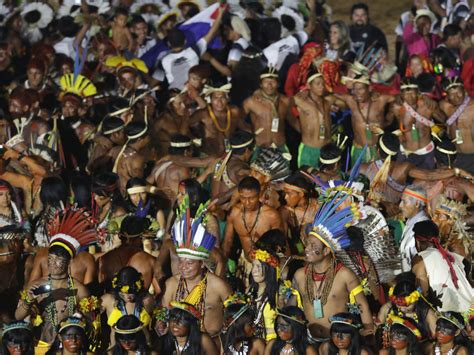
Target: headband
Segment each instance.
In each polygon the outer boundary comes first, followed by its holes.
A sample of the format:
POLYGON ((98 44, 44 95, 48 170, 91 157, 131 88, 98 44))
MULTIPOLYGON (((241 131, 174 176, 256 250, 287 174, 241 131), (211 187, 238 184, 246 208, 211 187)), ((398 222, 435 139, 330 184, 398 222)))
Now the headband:
POLYGON ((227 331, 246 311, 250 309, 250 304, 247 304, 245 305, 231 317, 231 321, 223 328, 227 331))
POLYGON ((105 135, 108 135, 119 131, 124 128, 125 125, 120 125, 122 126, 119 126, 115 128, 109 129, 111 130, 103 131, 104 136, 105 135))
POLYGON ((307 79, 307 83, 309 84, 315 79, 319 77, 322 77, 322 74, 320 73, 316 73, 312 75, 307 79))
POLYGON ((331 159, 325 159, 321 157, 319 158, 320 162, 326 165, 328 165, 336 163, 339 161, 340 161, 341 157, 342 156, 338 156, 338 157, 331 159))
POLYGON ((279 79, 278 78, 278 74, 266 73, 261 75, 260 74, 260 79, 271 78, 279 79))
POLYGON ((446 92, 448 91, 452 88, 457 87, 464 87, 463 83, 455 81, 455 82, 450 83, 444 90, 446 92))
POLYGON ((407 296, 394 296, 393 294, 395 286, 392 286, 389 290, 389 291, 388 295, 391 302, 398 306, 403 306, 405 307, 417 302, 420 299, 421 295, 420 290, 418 289, 412 292, 407 296))
POLYGON ((230 83, 218 87, 214 87, 206 85, 203 90, 203 95, 205 96, 209 96, 217 92, 222 92, 226 94, 230 93, 231 87, 232 89, 232 84, 230 83))
POLYGON ((400 90, 415 89, 419 89, 419 86, 416 84, 403 84, 400 86, 400 90))
POLYGON ((370 86, 370 80, 369 78, 364 76, 357 78, 351 78, 343 75, 342 80, 349 81, 351 81, 355 83, 359 83, 364 84, 370 86))
POLYGON ((137 186, 129 188, 127 190, 128 195, 129 194, 133 194, 146 192, 147 193, 155 193, 157 189, 153 186, 137 186))
POLYGON ((143 324, 142 324, 137 327, 132 329, 120 329, 116 327, 118 326, 114 326, 113 329, 117 334, 121 334, 125 335, 129 334, 133 334, 137 333, 143 329, 143 324))
POLYGON ((252 137, 251 139, 246 142, 245 142, 241 144, 231 145, 232 150, 233 149, 237 149, 246 147, 252 144, 254 140, 252 137))
POLYGON ((280 312, 278 309, 276 313, 278 317, 279 316, 283 317, 292 321, 294 321, 303 325, 307 324, 305 323, 307 322, 303 319, 298 318, 295 316, 290 316, 280 312))
POLYGON ((148 128, 147 124, 144 129, 140 132, 139 132, 134 135, 128 136, 126 137, 130 140, 135 139, 137 139, 141 137, 147 132, 148 128))
POLYGON ((356 329, 360 329, 361 327, 362 326, 358 323, 354 323, 354 320, 350 318, 341 317, 339 316, 331 316, 329 319, 329 320, 331 324, 335 323, 344 324, 348 325, 356 329))
POLYGON ((449 155, 456 155, 457 153, 457 151, 456 150, 452 151, 445 149, 441 147, 437 146, 436 149, 437 150, 441 152, 442 153, 449 155))
POLYGON ((420 193, 414 191, 407 188, 404 189, 403 194, 404 194, 419 200, 425 203, 428 203, 428 199, 427 199, 426 195, 424 195, 420 193))
POLYGON ((299 187, 285 182, 283 185, 283 188, 285 188, 306 194, 307 192, 307 191, 299 187))
POLYGON ((382 138, 380 138, 379 142, 380 146, 384 152, 390 156, 394 156, 397 155, 397 152, 390 149, 385 145, 382 138))
POLYGON ((192 141, 182 142, 172 142, 171 140, 170 145, 170 147, 177 148, 186 148, 191 146, 192 145, 192 141))

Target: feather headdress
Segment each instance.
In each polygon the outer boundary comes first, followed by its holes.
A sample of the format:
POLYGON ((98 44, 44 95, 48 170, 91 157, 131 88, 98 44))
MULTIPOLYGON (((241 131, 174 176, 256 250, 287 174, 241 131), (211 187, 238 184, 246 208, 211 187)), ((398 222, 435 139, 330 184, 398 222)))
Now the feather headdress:
POLYGON ((114 56, 108 58, 105 63, 106 66, 113 67, 117 68, 118 71, 128 68, 135 70, 137 70, 144 73, 148 73, 148 69, 145 63, 141 60, 137 58, 134 58, 130 60, 128 60, 124 57, 120 56, 114 56))
POLYGON ((50 237, 50 247, 57 245, 63 248, 73 257, 76 255, 81 247, 85 246, 97 241, 96 224, 92 217, 83 209, 68 208, 63 211, 58 211, 53 219, 50 220, 48 226, 48 233, 50 237))
POLYGON ((290 169, 289 160, 286 156, 277 149, 273 148, 263 148, 255 161, 251 164, 251 168, 260 173, 269 177, 271 181, 278 181, 284 179, 290 175, 290 169))
MULTIPOLYGON (((286 6, 280 6, 272 12, 272 17, 278 18, 281 23, 282 16, 285 15, 290 17, 294 20, 295 24, 295 28, 294 31, 297 32, 302 31, 304 28, 304 21, 301 15, 291 8, 286 6)), ((283 32, 287 32, 286 33, 282 33, 282 37, 285 37, 290 34, 282 25, 283 32)))
POLYGON ((54 17, 54 13, 50 6, 43 3, 38 2, 34 2, 26 5, 23 9, 21 13, 22 17, 24 21, 24 29, 23 33, 28 41, 32 44, 39 42, 43 37, 41 30, 45 28, 50 24, 54 17))
POLYGON ((209 202, 200 205, 194 218, 191 219, 189 203, 189 197, 186 196, 176 212, 177 216, 172 229, 172 239, 176 247, 176 252, 179 257, 197 260, 207 260, 216 242, 216 237, 206 231, 205 225, 206 223, 206 214, 209 206, 209 202))

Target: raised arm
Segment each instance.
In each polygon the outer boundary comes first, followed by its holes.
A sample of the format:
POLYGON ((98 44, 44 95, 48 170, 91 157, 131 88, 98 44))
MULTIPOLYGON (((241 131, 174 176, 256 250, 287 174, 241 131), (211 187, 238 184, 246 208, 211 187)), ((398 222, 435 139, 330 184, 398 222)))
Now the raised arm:
POLYGON ((214 38, 218 31, 222 20, 222 18, 226 10, 222 6, 219 8, 219 12, 217 17, 208 33, 203 37, 207 44, 209 44, 213 38, 214 38))

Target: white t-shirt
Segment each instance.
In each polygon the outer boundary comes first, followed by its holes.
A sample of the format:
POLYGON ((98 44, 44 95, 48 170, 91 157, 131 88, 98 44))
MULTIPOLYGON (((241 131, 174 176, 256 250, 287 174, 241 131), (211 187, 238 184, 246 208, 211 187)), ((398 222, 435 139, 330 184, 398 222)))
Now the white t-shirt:
POLYGON ((169 89, 177 89, 182 90, 188 79, 188 73, 191 67, 199 64, 199 59, 202 54, 204 54, 207 49, 207 43, 203 37, 193 46, 185 49, 177 53, 169 53, 163 57, 161 63, 164 73, 169 85, 169 89))
POLYGON ((243 51, 248 48, 249 44, 247 40, 243 38, 241 38, 235 42, 234 43, 231 48, 228 55, 227 63, 229 64, 231 61, 238 62, 241 58, 243 51))
POLYGON ((140 57, 153 47, 156 43, 156 39, 153 38, 147 37, 142 45, 139 46, 136 55, 138 57, 140 57))
POLYGON ((292 53, 298 55, 300 51, 300 47, 307 41, 308 37, 305 31, 300 31, 292 35, 286 37, 270 45, 263 50, 263 52, 267 60, 269 66, 272 66, 279 70, 283 64, 288 54, 292 53))
POLYGON ((66 37, 62 39, 62 40, 58 42, 53 46, 56 53, 57 54, 63 54, 69 57, 74 59, 75 57, 75 51, 74 44, 75 38, 73 37, 66 37))

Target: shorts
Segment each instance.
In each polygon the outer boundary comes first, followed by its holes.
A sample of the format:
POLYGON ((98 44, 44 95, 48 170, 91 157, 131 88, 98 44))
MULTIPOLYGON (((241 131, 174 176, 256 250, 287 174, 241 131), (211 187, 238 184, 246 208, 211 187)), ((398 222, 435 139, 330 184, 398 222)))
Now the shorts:
POLYGON ((298 168, 301 168, 301 166, 308 166, 312 167, 317 168, 319 167, 320 149, 321 148, 317 148, 306 145, 304 143, 300 143, 298 150, 298 159, 297 164, 298 168))

